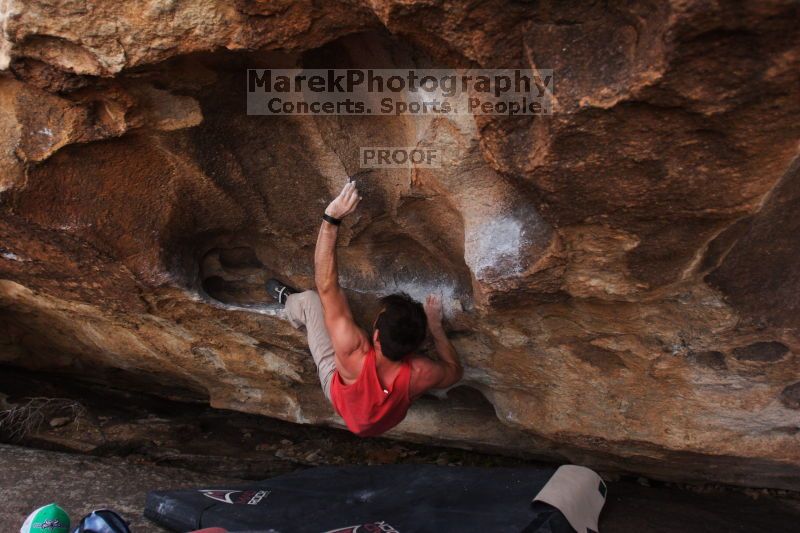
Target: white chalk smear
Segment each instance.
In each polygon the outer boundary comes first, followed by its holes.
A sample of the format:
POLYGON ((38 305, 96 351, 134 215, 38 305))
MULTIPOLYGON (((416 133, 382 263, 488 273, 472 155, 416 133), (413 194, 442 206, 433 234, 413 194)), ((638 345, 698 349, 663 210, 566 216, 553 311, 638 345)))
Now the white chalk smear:
POLYGON ((443 313, 445 317, 451 317, 455 314, 464 311, 461 302, 456 292, 454 283, 450 281, 420 280, 416 278, 405 280, 396 280, 383 286, 378 289, 360 289, 349 286, 345 287, 349 290, 364 294, 372 294, 378 297, 400 292, 404 292, 417 301, 424 303, 428 294, 435 294, 440 295, 442 303, 443 313))
POLYGON ((220 309, 231 311, 238 311, 278 317, 282 317, 285 313, 282 305, 274 303, 256 304, 230 304, 222 302, 204 294, 194 291, 186 291, 192 301, 204 303, 220 309))
POLYGON ((5 259, 13 261, 22 262, 26 261, 27 260, 11 252, 7 251, 1 251, 0 256, 4 258, 5 259))
POLYGON ((485 276, 491 270, 496 270, 505 277, 510 275, 519 274, 522 270, 520 252, 525 241, 525 230, 523 224, 517 219, 505 216, 491 219, 480 224, 467 234, 465 241, 465 259, 472 272, 479 278, 485 276))
POLYGON ((359 502, 364 503, 370 502, 371 499, 375 496, 376 492, 367 490, 357 491, 354 495, 355 499, 359 502))

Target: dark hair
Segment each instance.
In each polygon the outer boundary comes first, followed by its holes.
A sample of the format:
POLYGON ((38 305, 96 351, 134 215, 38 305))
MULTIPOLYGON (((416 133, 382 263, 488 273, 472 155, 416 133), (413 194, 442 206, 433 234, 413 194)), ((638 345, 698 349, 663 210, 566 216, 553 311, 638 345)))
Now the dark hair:
POLYGON ((383 307, 375 323, 375 329, 379 331, 379 340, 383 355, 396 362, 419 348, 425 338, 427 321, 423 306, 404 292, 383 297, 380 301, 383 307))

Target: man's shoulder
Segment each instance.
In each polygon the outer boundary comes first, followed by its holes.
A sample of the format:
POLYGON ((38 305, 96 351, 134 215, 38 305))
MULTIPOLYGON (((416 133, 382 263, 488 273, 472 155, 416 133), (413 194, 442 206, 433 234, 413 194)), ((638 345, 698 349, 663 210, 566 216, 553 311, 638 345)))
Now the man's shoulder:
POLYGON ((432 369, 437 366, 437 363, 428 357, 420 354, 411 354, 413 355, 407 356, 406 360, 411 367, 412 371, 426 371, 432 369))
POLYGON ((442 377, 442 369, 440 364, 433 360, 422 355, 415 355, 409 358, 409 363, 411 367, 411 388, 416 395, 422 394, 440 381, 442 377))
POLYGON ((352 382, 356 381, 361 373, 362 368, 367 355, 372 349, 370 343, 362 343, 354 350, 344 357, 337 357, 336 363, 338 372, 345 382, 352 382))

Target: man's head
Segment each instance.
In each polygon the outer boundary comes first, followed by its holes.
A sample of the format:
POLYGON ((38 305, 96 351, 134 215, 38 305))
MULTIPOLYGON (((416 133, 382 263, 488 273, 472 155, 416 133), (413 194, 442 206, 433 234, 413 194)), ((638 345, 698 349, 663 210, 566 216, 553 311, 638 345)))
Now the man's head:
POLYGON ((427 321, 423 306, 405 293, 398 293, 381 298, 382 309, 379 313, 374 325, 373 342, 380 346, 381 352, 384 356, 391 360, 397 361, 418 349, 425 338, 427 321))

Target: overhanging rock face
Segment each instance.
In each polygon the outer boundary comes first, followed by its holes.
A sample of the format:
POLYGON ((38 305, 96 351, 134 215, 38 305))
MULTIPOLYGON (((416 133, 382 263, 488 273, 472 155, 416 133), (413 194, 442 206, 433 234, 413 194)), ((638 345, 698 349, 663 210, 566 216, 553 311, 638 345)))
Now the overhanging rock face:
POLYGON ((419 298, 429 291, 444 292, 450 330, 467 369, 463 384, 443 398, 424 398, 393 436, 548 457, 666 478, 800 489, 800 307, 798 142, 800 127, 800 8, 794 1, 754 2, 726 9, 697 2, 630 2, 601 7, 580 2, 391 2, 102 2, 60 4, 10 1, 3 23, 3 75, 0 84, 0 359, 7 364, 76 372, 110 380, 127 379, 177 395, 206 395, 217 406, 316 424, 339 423, 322 396, 303 335, 286 324, 263 290, 263 281, 275 274, 300 287, 312 286, 312 253, 320 212, 348 175, 357 173, 360 146, 414 146, 443 148, 443 169, 377 170, 359 178, 366 199, 342 231, 340 260, 344 284, 365 326, 378 295, 402 289, 419 298), (415 67, 554 68, 556 80, 554 115, 547 117, 273 117, 245 115, 246 68, 329 67, 415 67))

